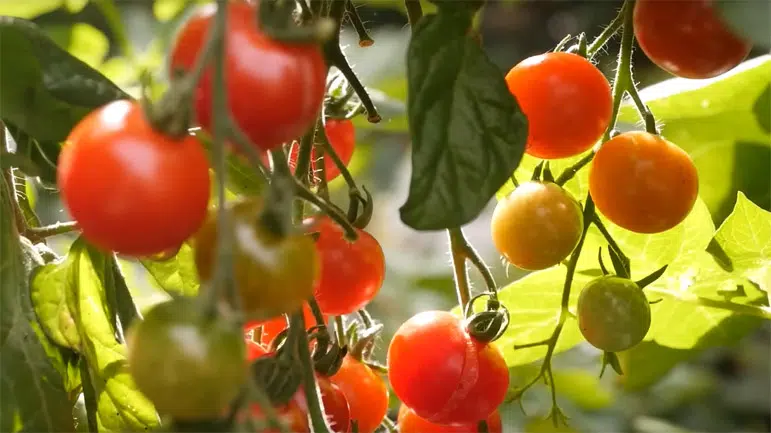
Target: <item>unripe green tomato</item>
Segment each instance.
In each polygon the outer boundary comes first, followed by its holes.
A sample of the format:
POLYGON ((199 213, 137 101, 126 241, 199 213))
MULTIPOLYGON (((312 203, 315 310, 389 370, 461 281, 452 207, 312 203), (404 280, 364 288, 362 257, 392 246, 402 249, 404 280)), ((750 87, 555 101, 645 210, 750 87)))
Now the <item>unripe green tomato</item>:
POLYGON ((584 288, 579 296, 577 308, 578 322, 582 335, 590 344, 599 349, 610 352, 618 352, 630 349, 642 341, 650 328, 651 322, 651 312, 650 305, 643 291, 634 281, 616 276, 603 276, 590 281, 584 288))
POLYGON ((538 182, 531 181, 522 184, 498 203, 493 213, 491 224, 491 234, 496 249, 512 264, 522 269, 534 271, 544 269, 558 264, 568 256, 576 246, 581 236, 583 227, 583 216, 581 206, 566 190, 552 182, 538 182))
POLYGON ((206 317, 200 305, 192 298, 181 298, 155 305, 145 316, 144 320, 132 326, 128 333, 128 356, 129 370, 138 388, 155 406, 159 413, 183 420, 198 420, 218 417, 237 395, 248 374, 243 334, 239 327, 230 325, 217 318, 206 317))

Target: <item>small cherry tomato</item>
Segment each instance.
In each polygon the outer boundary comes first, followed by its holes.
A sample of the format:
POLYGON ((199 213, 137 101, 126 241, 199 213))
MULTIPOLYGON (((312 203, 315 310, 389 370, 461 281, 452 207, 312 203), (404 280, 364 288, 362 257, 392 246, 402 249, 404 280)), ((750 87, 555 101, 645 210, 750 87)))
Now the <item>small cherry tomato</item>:
MULTIPOLYGON (((261 341, 265 344, 271 344, 277 335, 286 329, 287 329, 287 318, 282 314, 281 316, 265 321, 255 321, 248 323, 245 327, 245 331, 250 331, 262 325, 262 330, 261 341)), ((316 320, 308 304, 306 302, 303 306, 303 312, 307 330, 317 325, 316 320)), ((324 315, 325 324, 328 324, 328 315, 324 315)))
POLYGON ((330 379, 345 395, 350 407, 351 419, 356 421, 359 433, 373 433, 378 427, 387 413, 389 402, 388 389, 382 378, 367 365, 348 354, 344 359, 340 369, 330 379))
POLYGON ((316 245, 321 262, 321 271, 315 290, 315 296, 320 308, 325 314, 340 315, 352 313, 362 308, 374 298, 383 284, 385 273, 385 260, 383 250, 375 238, 365 231, 357 229, 359 237, 354 243, 345 239, 343 229, 328 217, 323 217, 314 228, 320 233, 316 245))
POLYGON ((154 130, 148 122, 138 101, 117 100, 93 111, 80 121, 70 133, 61 152, 57 170, 58 184, 66 208, 78 223, 84 237, 92 244, 102 249, 130 256, 148 256, 178 247, 200 227, 205 218, 210 192, 210 180, 208 160, 202 145, 192 136, 176 139, 154 130))
POLYGON ((215 318, 208 318, 197 303, 191 298, 179 298, 153 306, 143 319, 130 328, 128 334, 128 367, 137 387, 155 406, 160 413, 184 420, 197 420, 218 417, 239 392, 248 372, 242 332, 215 318))
MULTIPOLYGON (((346 167, 351 160, 355 149, 355 130, 353 124, 350 120, 330 119, 326 120, 324 128, 330 144, 346 167)), ((337 166, 331 158, 325 154, 324 161, 324 165, 327 182, 331 181, 341 174, 337 166)), ((289 164, 293 173, 295 170, 299 149, 299 143, 294 143, 291 149, 289 160, 289 164)), ((320 176, 320 167, 317 166, 318 153, 314 147, 311 157, 311 166, 317 178, 320 176)))
MULTIPOLYGON (((435 424, 421 418, 405 405, 401 405, 398 414, 397 423, 399 433, 473 433, 478 431, 477 423, 470 424, 450 425, 435 424)), ((487 419, 487 433, 502 433, 502 424, 499 411, 496 409, 487 419)))
MULTIPOLYGON (((230 213, 233 232, 234 275, 235 283, 247 321, 262 321, 274 318, 282 314, 298 310, 313 293, 313 286, 319 270, 319 260, 312 238, 301 234, 290 234, 283 238, 278 238, 259 222, 259 216, 263 206, 261 199, 249 199, 231 203, 226 211, 230 213)), ((200 278, 204 283, 212 279, 216 257, 217 233, 217 212, 215 209, 194 238, 194 258, 200 278)), ((211 290, 208 284, 202 284, 202 289, 211 290)))
POLYGON ((528 121, 528 136, 526 146, 526 153, 538 158, 549 159, 565 158, 577 155, 591 148, 601 137, 609 125, 612 112, 612 97, 609 83, 601 71, 585 58, 575 54, 562 52, 551 52, 527 58, 513 67, 505 77, 509 90, 515 97, 528 121))
POLYGON ((649 303, 643 291, 634 281, 616 276, 603 276, 590 281, 584 288, 579 296, 577 307, 578 324, 582 334, 589 343, 598 349, 610 352, 618 352, 630 349, 642 341, 650 328, 651 322, 651 311, 649 303))
MULTIPOLYGON (((348 402, 344 393, 340 390, 338 386, 331 382, 329 378, 321 375, 316 375, 317 384, 321 393, 322 400, 327 420, 331 428, 333 433, 346 433, 350 431, 350 426, 351 414, 348 402)), ((302 386, 298 391, 294 398, 297 402, 299 407, 306 413, 308 413, 307 401, 304 393, 304 389, 302 386)))
POLYGON ((500 351, 495 345, 482 343, 472 338, 465 330, 461 319, 446 311, 425 311, 414 316, 401 325, 391 341, 388 352, 388 374, 394 392, 398 398, 421 418, 436 424, 473 424, 482 419, 487 419, 504 400, 509 383, 508 369, 500 351))
MULTIPOLYGON (((272 39, 259 28, 257 17, 257 3, 234 1, 228 3, 227 32, 225 51, 225 70, 228 107, 236 123, 256 146, 263 150, 269 150, 299 137, 313 125, 320 110, 325 91, 327 67, 319 44, 285 43, 272 39)), ((179 70, 188 72, 192 70, 205 44, 207 34, 216 11, 216 4, 210 4, 199 9, 180 29, 172 45, 169 70, 173 74, 179 70)), ((205 129, 210 131, 212 123, 212 76, 210 68, 203 76, 197 88, 195 109, 198 123, 205 129)))
POLYGON ((247 358, 248 361, 253 361, 267 354, 269 350, 265 348, 265 347, 249 338, 245 338, 247 358))
POLYGON ((620 134, 602 145, 593 160, 589 174, 589 190, 597 209, 613 223, 629 231, 648 234, 666 231, 678 225, 687 217, 697 200, 699 187, 697 169, 688 154, 676 145, 659 136, 641 131, 634 131, 620 134))
POLYGON ((751 44, 745 41, 731 30, 714 9, 711 0, 636 0, 634 10, 634 33, 642 50, 652 62, 664 70, 676 76, 693 79, 703 79, 715 77, 732 69, 744 60, 751 50, 751 44))
MULTIPOLYGON (((310 432, 307 414, 296 401, 290 400, 287 404, 279 406, 275 408, 278 413, 278 417, 287 425, 290 433, 306 433, 310 432)), ((251 407, 252 416, 257 420, 267 423, 267 419, 261 407, 254 403, 251 407)), ((280 433, 279 429, 268 429, 263 433, 280 433)))
POLYGON ((526 270, 541 270, 558 264, 571 253, 579 241, 583 228, 583 213, 580 205, 566 190, 551 182, 527 182, 520 185, 506 197, 499 201, 493 213, 491 224, 492 239, 497 250, 513 265, 526 270))

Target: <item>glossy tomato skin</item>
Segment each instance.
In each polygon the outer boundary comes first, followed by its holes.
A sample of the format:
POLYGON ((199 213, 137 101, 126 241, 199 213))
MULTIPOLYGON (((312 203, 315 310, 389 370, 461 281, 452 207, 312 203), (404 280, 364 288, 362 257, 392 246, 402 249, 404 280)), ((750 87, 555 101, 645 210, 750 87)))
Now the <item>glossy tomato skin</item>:
POLYGON ((344 359, 340 369, 330 379, 345 395, 350 407, 351 419, 356 421, 360 433, 373 433, 378 427, 387 413, 389 402, 388 388, 383 380, 378 374, 365 364, 348 354, 344 359))
POLYGON ((524 270, 541 270, 558 264, 570 254, 578 243, 583 229, 583 213, 580 205, 570 193, 552 182, 527 182, 521 184, 511 193, 496 204, 491 221, 491 234, 496 249, 512 264, 524 270))
POLYGON ((584 288, 579 296, 577 307, 577 312, 579 328, 588 342, 599 349, 611 352, 618 352, 630 349, 642 341, 650 328, 651 322, 651 311, 649 303, 642 289, 634 281, 616 276, 603 276, 590 281, 584 288))
POLYGON ((712 0, 637 0, 635 4, 633 20, 635 35, 641 48, 651 61, 664 70, 676 76, 693 79, 703 79, 715 77, 732 69, 744 60, 751 50, 751 45, 733 32, 713 8, 712 0))
POLYGON ((102 249, 132 256, 147 256, 178 247, 199 228, 204 220, 210 193, 210 177, 207 156, 200 143, 190 135, 177 140, 154 130, 146 120, 142 109, 138 102, 119 99, 93 111, 80 121, 70 133, 61 152, 57 170, 58 184, 66 208, 79 225, 85 238, 94 245, 102 249))
MULTIPOLYGON (((355 130, 351 120, 339 119, 330 119, 326 120, 324 127, 329 143, 346 167, 350 163, 355 149, 355 130)), ((328 182, 333 180, 339 176, 340 172, 333 160, 325 155, 324 160, 324 164, 326 179, 328 182)), ((299 149, 299 144, 294 142, 290 154, 289 164, 293 173, 295 170, 299 149)), ((314 147, 312 154, 312 168, 317 178, 321 176, 320 168, 317 163, 318 155, 314 147)))
POLYGON ((129 329, 127 342, 129 370, 139 390, 151 400, 160 413, 184 420, 195 420, 216 418, 237 395, 248 373, 243 338, 240 330, 216 319, 207 318, 196 301, 191 298, 180 298, 155 305, 144 317, 129 329))
MULTIPOLYGON (((319 259, 311 237, 294 233, 282 239, 278 238, 257 222, 262 206, 261 199, 247 199, 229 204, 234 242, 234 279, 241 298, 241 305, 247 321, 262 321, 275 318, 285 313, 297 311, 312 294, 314 282, 319 270, 319 259)), ((200 279, 205 282, 212 278, 216 256, 217 224, 217 211, 213 210, 207 220, 194 238, 194 258, 200 279)), ((207 283, 202 288, 211 289, 207 283)))
POLYGON ((614 224, 634 232, 647 234, 663 232, 676 226, 686 218, 696 202, 699 187, 697 170, 689 155, 679 147, 660 136, 641 131, 621 133, 601 146, 592 163, 589 175, 589 190, 597 209, 614 224))
MULTIPOLYGON (((269 150, 299 137, 313 124, 320 109, 325 92, 327 68, 319 44, 282 43, 271 39, 259 29, 257 22, 257 3, 234 1, 228 4, 228 28, 225 51, 225 70, 228 106, 237 124, 257 147, 263 150, 269 150)), ((199 9, 180 29, 172 46, 169 71, 190 71, 204 46, 206 35, 216 11, 216 6, 212 4, 199 9)), ((211 130, 212 83, 210 70, 204 74, 197 90, 195 105, 198 123, 205 129, 211 130)))
POLYGON ((247 361, 251 362, 267 354, 268 350, 260 344, 248 338, 245 338, 247 361))
MULTIPOLYGON (((262 333, 261 340, 263 344, 271 344, 278 334, 287 328, 287 321, 286 316, 282 315, 275 318, 270 319, 266 321, 254 321, 245 325, 245 331, 253 330, 262 325, 262 333)), ((307 330, 316 325, 316 320, 310 308, 306 302, 303 306, 303 312, 307 330)), ((325 320, 325 324, 328 324, 328 315, 323 315, 325 320)))
MULTIPOLYGON (((316 375, 317 384, 321 393, 325 413, 330 427, 333 433, 348 433, 350 429, 351 414, 349 404, 345 395, 339 387, 332 382, 328 377, 320 375, 316 375)), ((307 401, 304 392, 304 388, 301 387, 295 395, 294 398, 300 408, 306 413, 308 413, 307 401)))
MULTIPOLYGON (((399 429, 399 433, 474 433, 478 431, 477 423, 469 424, 445 425, 432 423, 417 416, 414 411, 410 409, 405 405, 401 405, 398 413, 397 424, 399 429)), ((502 424, 499 411, 496 409, 487 419, 488 433, 502 433, 502 424)))
POLYGON ((601 137, 609 125, 612 112, 612 97, 609 83, 601 71, 586 59, 576 54, 561 52, 551 52, 527 58, 513 67, 505 77, 509 90, 515 97, 528 121, 528 136, 526 146, 526 153, 537 158, 550 159, 566 158, 577 155, 591 148, 601 137))
POLYGON ((314 293, 320 308, 325 314, 340 315, 352 313, 362 308, 374 298, 383 284, 385 273, 385 260, 383 250, 375 238, 366 231, 357 229, 359 237, 354 243, 345 239, 343 229, 328 217, 323 217, 315 227, 319 234, 316 245, 321 262, 321 271, 314 293))
POLYGON ((500 351, 494 344, 483 344, 470 337, 459 318, 448 312, 440 311, 426 311, 413 316, 398 329, 391 342, 388 352, 389 379, 396 396, 420 417, 433 423, 442 424, 472 424, 487 417, 503 402, 509 383, 508 370, 500 351))

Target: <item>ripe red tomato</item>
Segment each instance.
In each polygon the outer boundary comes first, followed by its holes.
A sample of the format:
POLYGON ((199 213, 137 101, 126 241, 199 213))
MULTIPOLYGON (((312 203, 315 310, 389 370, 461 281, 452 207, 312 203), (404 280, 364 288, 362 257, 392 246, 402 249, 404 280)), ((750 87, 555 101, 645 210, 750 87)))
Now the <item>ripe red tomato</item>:
POLYGON ((216 418, 237 395, 248 373, 243 337, 239 330, 216 318, 209 318, 192 298, 179 298, 153 306, 141 321, 136 321, 127 334, 128 368, 138 389, 152 402, 160 413, 184 420, 195 420, 216 418))
POLYGON ((464 328, 462 320, 447 311, 427 311, 418 314, 406 321, 395 333, 388 350, 388 366, 390 383, 397 397, 420 417, 433 423, 442 424, 473 424, 482 419, 486 419, 504 400, 509 383, 508 370, 500 350, 494 344, 484 344, 472 338, 464 328))
POLYGON ((492 215, 491 226, 492 239, 497 250, 512 264, 525 270, 540 270, 556 265, 571 253, 579 241, 583 228, 583 216, 581 206, 566 190, 551 182, 527 182, 520 185, 510 194, 498 203, 492 215))
MULTIPOLYGON (((260 30, 256 17, 257 4, 242 2, 229 2, 228 7, 228 28, 225 51, 225 69, 228 104, 230 111, 238 125, 258 148, 268 150, 299 137, 314 123, 319 112, 325 92, 327 67, 319 44, 282 43, 271 39, 260 30)), ((207 33, 216 10, 216 5, 212 4, 201 8, 181 27, 172 46, 169 71, 181 70, 186 71, 191 70, 204 45, 207 33)), ((211 130, 212 75, 209 69, 202 78, 197 89, 195 109, 198 123, 205 129, 211 130)))
POLYGON ((359 237, 353 244, 345 239, 343 229, 328 217, 323 217, 314 228, 320 233, 315 245, 321 261, 320 275, 315 288, 315 296, 321 310, 326 314, 335 315, 349 314, 362 308, 375 297, 383 284, 385 273, 385 258, 381 247, 375 238, 365 231, 357 229, 359 237))
POLYGON ((732 69, 744 60, 751 50, 751 44, 741 38, 730 29, 714 9, 711 0, 639 0, 635 2, 634 17, 634 31, 640 47, 653 63, 671 74, 681 77, 695 79, 703 79, 715 77, 732 69))
MULTIPOLYGON (((470 424, 450 425, 435 424, 421 418, 405 405, 401 405, 398 413, 397 424, 399 429, 399 433, 473 433, 478 431, 477 423, 470 424)), ((487 419, 488 433, 502 433, 502 424, 499 411, 496 409, 487 419)))
POLYGON ((338 387, 346 397, 350 407, 351 419, 357 421, 359 433, 373 433, 378 427, 388 411, 389 400, 387 386, 381 377, 368 366, 350 355, 344 358, 342 365, 336 374, 329 379, 338 387))
POLYGON ((249 338, 245 338, 247 358, 249 362, 253 361, 267 354, 268 350, 265 347, 249 338))
MULTIPOLYGON (((306 433, 310 432, 307 414, 299 405, 296 400, 290 400, 287 404, 279 406, 275 408, 278 413, 278 417, 289 427, 289 431, 293 433, 306 433)), ((252 414, 256 420, 263 422, 267 422, 264 412, 259 405, 254 404, 250 406, 252 414)), ((279 433, 279 429, 269 429, 263 433, 279 433)))
MULTIPOLYGON (((310 298, 319 269, 319 260, 312 238, 298 233, 292 233, 282 238, 277 237, 257 221, 263 206, 261 197, 229 203, 227 210, 230 214, 231 227, 233 231, 234 280, 241 299, 241 306, 247 321, 263 321, 277 317, 282 314, 296 311, 310 298)), ((210 281, 214 273, 217 241, 217 212, 215 209, 194 238, 194 258, 199 277, 204 282, 210 281)), ((212 290, 211 284, 202 284, 202 290, 212 290)))
MULTIPOLYGON (((320 390, 326 416, 333 433, 346 433, 350 431, 350 424, 351 414, 348 402, 345 395, 339 387, 330 381, 330 379, 321 375, 316 375, 317 383, 320 390)), ((304 394, 304 390, 301 386, 294 398, 297 402, 299 407, 306 413, 308 413, 307 401, 304 394)))
POLYGON ((685 219, 692 209, 698 196, 698 172, 693 162, 685 151, 660 136, 641 131, 634 131, 618 135, 601 146, 592 163, 589 175, 589 190, 597 209, 614 224, 637 233, 658 233, 673 228, 685 219))
POLYGON ((577 312, 579 327, 582 334, 589 343, 598 349, 610 352, 618 352, 630 349, 638 344, 643 340, 650 328, 651 322, 651 312, 650 305, 643 291, 635 282, 628 279, 610 275, 596 278, 588 283, 580 293, 577 306, 577 312))
POLYGON ((147 121, 139 103, 120 99, 95 110, 82 119, 70 133, 61 152, 57 170, 58 183, 65 206, 81 228, 83 236, 94 245, 102 249, 132 256, 148 256, 178 247, 199 228, 205 219, 210 192, 210 180, 208 160, 202 145, 190 135, 177 140, 154 130, 147 121))
MULTIPOLYGON (((287 328, 287 321, 285 315, 280 316, 266 321, 255 321, 248 323, 245 327, 245 331, 249 331, 262 325, 262 336, 261 341, 265 344, 271 344, 272 342, 278 334, 287 328)), ((303 305, 303 312, 307 329, 316 326, 316 320, 308 304, 307 303, 303 305)), ((325 320, 325 324, 328 324, 328 315, 323 315, 325 320)))
POLYGON ((525 152, 537 158, 550 159, 566 158, 577 155, 591 148, 601 137, 609 125, 612 113, 612 100, 610 84, 600 70, 585 58, 575 54, 562 52, 551 52, 527 58, 513 67, 505 77, 509 90, 515 97, 528 121, 528 135, 525 152))
MULTIPOLYGON (((325 132, 331 146, 340 158, 343 163, 347 166, 352 158, 355 147, 355 130, 352 122, 349 120, 327 119, 325 125, 325 132)), ((327 182, 331 181, 341 174, 337 166, 331 158, 325 155, 324 164, 327 182)), ((299 146, 297 142, 291 148, 289 163, 293 173, 294 172, 299 151, 299 146)), ((312 153, 312 168, 317 177, 320 176, 320 167, 317 167, 316 160, 318 159, 315 149, 312 153)))

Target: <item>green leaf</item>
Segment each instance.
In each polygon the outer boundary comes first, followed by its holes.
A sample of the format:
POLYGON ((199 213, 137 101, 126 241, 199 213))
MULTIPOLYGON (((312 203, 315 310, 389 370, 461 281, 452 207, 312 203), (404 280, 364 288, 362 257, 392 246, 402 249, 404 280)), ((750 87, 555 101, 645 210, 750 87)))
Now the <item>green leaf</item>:
MULTIPOLYGON (((589 170, 585 168, 576 173, 576 175, 562 186, 568 191, 579 201, 584 201, 588 192, 588 182, 589 170)), ((525 154, 513 175, 520 184, 529 181, 532 177, 533 172, 537 165, 544 160, 525 154)), ((585 153, 573 157, 554 160, 550 160, 549 165, 555 177, 557 177, 566 169, 570 167, 589 153, 591 150, 585 153)), ((515 189, 513 182, 509 179, 496 193, 496 199, 502 199, 515 189)))
POLYGON ((99 30, 89 24, 81 23, 75 23, 71 29, 71 36, 68 51, 70 54, 81 60, 91 67, 96 69, 103 62, 109 50, 109 42, 106 36, 99 30))
POLYGON ((583 409, 592 411, 606 408, 612 405, 615 399, 611 391, 602 385, 596 373, 576 368, 554 370, 553 375, 556 388, 560 395, 570 400, 583 409))
MULTIPOLYGON (((60 143, 53 141, 38 141, 6 120, 5 125, 7 130, 10 134, 17 146, 16 151, 17 154, 23 156, 33 163, 37 171, 36 175, 47 185, 56 186, 56 166, 61 149, 60 143)), ((33 174, 27 172, 22 169, 27 175, 33 176, 33 174)))
POLYGON ((185 0, 155 0, 153 7, 153 12, 157 20, 164 23, 174 18, 183 11, 188 2, 185 0))
POLYGON ((89 0, 65 0, 65 5, 70 13, 75 14, 81 11, 88 4, 89 0))
POLYGON ((113 100, 125 98, 129 96, 98 72, 57 45, 34 24, 19 18, 0 16, 0 90, 0 116, 39 141, 59 142, 64 140, 76 123, 91 110, 113 100))
POLYGON ((70 269, 73 259, 71 255, 56 263, 52 263, 39 267, 31 276, 31 300, 38 319, 44 331, 52 341, 61 346, 81 351, 81 341, 73 313, 68 304, 72 295, 72 284, 70 284, 70 269))
MULTIPOLYGON (((771 179, 768 175, 768 162, 771 157, 771 133, 768 125, 769 116, 765 113, 769 111, 768 87, 771 82, 771 55, 765 55, 747 61, 727 73, 713 79, 706 80, 670 79, 642 90, 639 95, 649 106, 658 121, 663 124, 662 135, 688 152, 694 160, 700 176, 699 192, 716 221, 721 221, 730 213, 738 190, 747 193, 749 199, 763 207, 771 207, 771 179)), ((637 123, 639 118, 633 104, 625 104, 621 109, 619 120, 626 123, 637 123)))
POLYGON ((98 408, 97 419, 100 429, 114 431, 127 429, 142 430, 158 425, 158 418, 153 406, 136 387, 129 373, 126 358, 126 348, 122 341, 122 331, 116 328, 113 307, 107 304, 109 293, 114 292, 112 272, 114 267, 110 262, 114 259, 112 255, 106 257, 79 238, 72 245, 69 252, 71 259, 69 270, 71 287, 74 293, 68 305, 74 313, 82 344, 82 353, 88 365, 89 378, 94 388, 98 408))
POLYGON ((194 253, 192 248, 189 244, 185 243, 174 257, 167 260, 160 261, 148 259, 141 259, 140 261, 158 287, 171 294, 178 295, 194 296, 197 294, 200 284, 194 260, 194 253))
POLYGON ((0 255, 2 259, 0 277, 0 368, 0 401, 0 430, 36 432, 43 431, 73 431, 73 422, 71 414, 71 406, 64 384, 64 366, 60 353, 46 338, 36 320, 29 297, 29 275, 33 268, 42 265, 42 260, 28 241, 21 242, 14 221, 9 187, 2 176, 0 180, 0 255))
POLYGON ((0 15, 5 15, 23 18, 33 18, 43 14, 51 12, 61 7, 63 0, 39 0, 29 1, 7 0, 0 0, 0 15))
POLYGON ((501 71, 487 56, 478 42, 466 35, 472 19, 466 14, 442 11, 436 15, 425 15, 415 28, 408 50, 407 64, 408 86, 408 113, 412 143, 412 171, 408 199, 399 211, 402 221, 416 230, 436 230, 464 225, 478 216, 498 189, 504 184, 521 160, 527 133, 527 122, 516 101, 508 91, 501 71))

